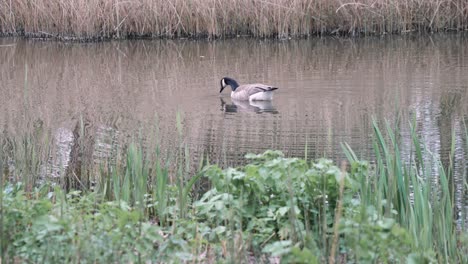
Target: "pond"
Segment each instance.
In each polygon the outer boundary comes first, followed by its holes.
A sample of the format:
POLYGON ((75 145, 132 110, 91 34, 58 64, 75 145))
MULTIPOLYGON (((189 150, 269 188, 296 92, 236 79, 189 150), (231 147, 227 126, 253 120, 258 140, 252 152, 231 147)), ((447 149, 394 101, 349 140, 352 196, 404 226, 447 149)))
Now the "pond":
POLYGON ((460 208, 466 205, 467 198, 462 192, 463 181, 466 176, 466 141, 465 126, 468 107, 468 36, 455 34, 374 37, 350 39, 332 38, 316 38, 284 41, 241 38, 215 41, 169 40, 141 40, 92 43, 73 43, 7 38, 0 38, 0 127, 4 138, 15 137, 40 126, 50 137, 47 142, 53 145, 55 163, 66 166, 70 156, 77 127, 84 128, 92 141, 89 154, 95 161, 107 158, 128 142, 136 139, 145 142, 159 141, 162 151, 177 147, 182 137, 195 164, 203 154, 211 161, 225 166, 242 164, 244 155, 249 152, 261 152, 267 149, 281 150, 288 156, 328 157, 338 162, 344 158, 341 143, 348 143, 361 158, 373 160, 373 119, 383 124, 386 119, 393 128, 398 123, 401 139, 401 152, 410 159, 411 153, 409 131, 413 119, 428 150, 437 158, 448 161, 453 133, 455 137, 455 195, 460 208), (240 83, 266 83, 279 88, 272 103, 232 102, 228 88, 220 94, 220 79, 225 76, 232 77, 240 83))

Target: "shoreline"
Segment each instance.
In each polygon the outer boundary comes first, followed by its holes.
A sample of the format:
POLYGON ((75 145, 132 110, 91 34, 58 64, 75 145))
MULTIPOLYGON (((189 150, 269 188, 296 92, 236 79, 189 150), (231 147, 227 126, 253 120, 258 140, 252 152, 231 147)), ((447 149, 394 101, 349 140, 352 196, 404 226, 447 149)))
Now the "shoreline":
POLYGON ((82 43, 104 42, 111 41, 118 41, 127 40, 131 41, 144 40, 164 40, 209 41, 219 41, 241 39, 261 40, 270 41, 308 40, 306 39, 325 38, 347 39, 372 38, 399 37, 422 36, 431 36, 445 34, 453 35, 459 34, 463 36, 468 33, 468 29, 463 30, 446 30, 434 32, 422 31, 410 31, 395 33, 373 34, 352 36, 348 34, 323 34, 303 36, 295 36, 280 38, 278 36, 268 37, 258 37, 251 35, 232 35, 220 37, 198 36, 163 37, 165 36, 156 37, 140 36, 129 36, 124 38, 104 37, 86 37, 66 36, 38 33, 30 33, 26 34, 18 33, 0 33, 0 38, 16 38, 28 40, 45 41, 71 42, 82 43))

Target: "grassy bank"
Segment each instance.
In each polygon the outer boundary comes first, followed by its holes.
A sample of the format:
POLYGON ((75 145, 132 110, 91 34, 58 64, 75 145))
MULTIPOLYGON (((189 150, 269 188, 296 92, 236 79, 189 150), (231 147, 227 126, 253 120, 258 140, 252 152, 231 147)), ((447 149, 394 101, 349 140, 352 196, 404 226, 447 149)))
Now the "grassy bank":
POLYGON ((146 0, 124 1, 104 0, 78 1, 38 0, 34 1, 14 0, 0 0, 0 33, 44 37, 91 39, 109 38, 146 37, 217 37, 243 35, 249 35, 257 37, 295 37, 322 34, 378 34, 417 31, 468 30, 468 2, 463 0, 431 0, 427 1, 415 0, 404 1, 400 0, 363 0, 357 1, 329 0, 218 0, 214 1, 196 0, 154 1, 146 0))
MULTIPOLYGON (((161 162, 158 148, 149 152, 136 143, 130 144, 126 149, 123 161, 108 164, 95 171, 92 188, 86 188, 85 177, 78 176, 80 191, 66 191, 59 185, 38 181, 41 149, 34 147, 35 136, 31 135, 29 140, 14 141, 1 140, 0 165, 2 169, 0 200, 0 249, 3 263, 31 262, 35 263, 142 262, 154 261, 169 262, 261 262, 278 261, 298 263, 441 263, 468 263, 468 235, 463 221, 457 223, 457 218, 465 219, 466 215, 457 216, 454 212, 451 165, 445 166, 434 157, 428 161, 424 145, 419 139, 416 127, 411 127, 413 158, 404 161, 399 150, 398 133, 387 125, 383 132, 375 122, 374 148, 377 158, 372 164, 358 159, 351 149, 343 145, 348 161, 339 167, 324 159, 313 161, 295 158, 285 158, 280 152, 270 151, 257 155, 246 155, 247 164, 243 167, 222 169, 215 165, 201 166, 196 174, 185 177, 190 153, 181 145, 169 162, 161 162), (202 180, 209 182, 209 188, 199 196, 193 192, 193 185, 202 180), (13 180, 7 176, 11 163, 16 167, 13 180), (433 167, 437 169, 437 178, 434 183, 433 167), (170 163, 178 164, 174 171, 170 163)), ((466 192, 466 181, 462 191, 466 192)))

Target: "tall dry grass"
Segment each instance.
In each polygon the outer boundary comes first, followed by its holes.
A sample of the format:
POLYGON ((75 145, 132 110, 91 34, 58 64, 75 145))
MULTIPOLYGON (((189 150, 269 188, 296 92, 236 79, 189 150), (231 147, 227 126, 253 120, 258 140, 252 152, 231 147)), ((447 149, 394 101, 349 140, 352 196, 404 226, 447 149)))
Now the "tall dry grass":
POLYGON ((0 0, 0 33, 25 35, 88 38, 123 38, 132 36, 163 37, 179 37, 183 36, 204 37, 215 37, 247 34, 258 37, 272 37, 303 36, 317 34, 376 34, 428 30, 432 31, 449 30, 466 30, 468 26, 468 1, 464 0, 125 0, 0 0))

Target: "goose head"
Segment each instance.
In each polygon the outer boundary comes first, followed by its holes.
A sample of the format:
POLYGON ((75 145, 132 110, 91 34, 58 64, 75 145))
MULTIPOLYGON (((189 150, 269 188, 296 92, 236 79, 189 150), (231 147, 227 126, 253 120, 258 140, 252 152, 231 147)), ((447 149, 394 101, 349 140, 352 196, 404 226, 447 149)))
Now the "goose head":
POLYGON ((239 85, 234 79, 227 77, 225 77, 220 80, 221 85, 220 94, 224 89, 225 87, 230 86, 231 86, 232 91, 235 91, 236 89, 239 85))

